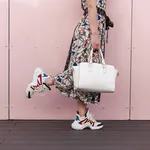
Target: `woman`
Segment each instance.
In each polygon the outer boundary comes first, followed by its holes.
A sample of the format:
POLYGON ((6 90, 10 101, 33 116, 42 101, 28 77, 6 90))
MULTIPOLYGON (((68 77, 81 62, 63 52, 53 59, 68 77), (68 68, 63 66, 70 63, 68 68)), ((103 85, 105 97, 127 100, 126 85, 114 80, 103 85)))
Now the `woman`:
POLYGON ((34 73, 33 77, 33 81, 29 84, 26 90, 26 94, 28 98, 31 98, 35 92, 41 92, 47 90, 51 90, 50 86, 54 86, 63 94, 77 101, 77 109, 76 118, 72 124, 71 127, 76 130, 81 130, 88 127, 92 130, 100 129, 104 126, 101 122, 97 122, 91 115, 87 107, 87 104, 96 104, 100 102, 100 93, 95 93, 77 92, 73 90, 72 67, 77 65, 81 62, 85 62, 88 61, 89 56, 92 49, 94 50, 93 58, 93 62, 100 63, 99 51, 98 51, 101 47, 102 51, 104 51, 105 43, 105 32, 106 22, 104 14, 106 7, 106 0, 82 0, 82 7, 84 11, 84 14, 77 26, 76 26, 73 37, 65 67, 64 72, 60 73, 53 77, 51 76, 46 75, 42 69, 41 68, 37 68, 34 73))

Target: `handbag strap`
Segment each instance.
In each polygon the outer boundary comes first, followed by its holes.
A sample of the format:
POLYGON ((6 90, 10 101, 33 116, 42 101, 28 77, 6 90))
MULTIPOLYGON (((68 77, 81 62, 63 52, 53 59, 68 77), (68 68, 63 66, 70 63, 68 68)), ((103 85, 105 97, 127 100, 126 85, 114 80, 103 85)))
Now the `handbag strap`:
MULTIPOLYGON (((106 65, 104 57, 101 49, 99 50, 100 54, 102 60, 101 61, 103 65, 106 65)), ((90 57, 89 62, 92 63, 94 62, 92 61, 93 55, 93 47, 90 53, 90 57)))

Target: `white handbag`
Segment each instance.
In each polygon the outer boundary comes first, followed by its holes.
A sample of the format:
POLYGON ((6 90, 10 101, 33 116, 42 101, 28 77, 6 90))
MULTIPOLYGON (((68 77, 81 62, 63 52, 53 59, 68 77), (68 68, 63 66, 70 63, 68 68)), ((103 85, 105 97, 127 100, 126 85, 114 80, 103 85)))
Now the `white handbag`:
POLYGON ((102 59, 102 63, 94 63, 92 62, 93 50, 91 50, 89 62, 82 62, 77 66, 73 66, 73 74, 74 90, 76 90, 88 92, 108 93, 112 93, 115 92, 115 87, 116 79, 118 72, 116 68, 115 70, 115 67, 111 65, 106 65, 105 62, 103 55, 101 50, 100 49, 100 54, 102 59))

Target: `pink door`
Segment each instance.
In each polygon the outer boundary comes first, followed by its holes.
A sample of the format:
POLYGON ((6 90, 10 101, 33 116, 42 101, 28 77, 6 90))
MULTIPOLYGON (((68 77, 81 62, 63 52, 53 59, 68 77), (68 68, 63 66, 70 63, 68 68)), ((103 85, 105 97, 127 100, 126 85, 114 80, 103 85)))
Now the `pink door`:
MULTIPOLYGON (((28 0, 11 0, 11 45, 13 46, 11 50, 11 101, 11 118, 14 119, 73 119, 75 116, 76 106, 75 101, 71 101, 64 97, 57 91, 53 88, 51 92, 42 95, 36 94, 31 101, 25 98, 25 91, 27 84, 31 81, 32 73, 36 67, 41 67, 48 73, 53 75, 62 71, 66 60, 74 28, 79 20, 82 12, 80 8, 80 1, 74 0, 59 0, 55 1, 43 0, 34 1, 28 0)), ((118 0, 114 0, 112 1, 108 1, 108 8, 109 14, 115 23, 115 28, 110 31, 109 36, 109 43, 107 46, 106 58, 107 62, 115 65, 119 69, 120 75, 117 80, 116 94, 103 94, 100 106, 91 106, 98 119, 128 119, 129 113, 129 93, 130 59, 130 34, 131 26, 130 28, 131 20, 131 0, 122 1, 118 0)))
POLYGON ((0 70, 1 74, 0 81, 1 84, 0 89, 0 97, 1 95, 0 102, 0 119, 8 119, 8 40, 8 36, 7 30, 8 26, 7 17, 7 0, 0 0, 0 70))
POLYGON ((134 119, 150 119, 150 70, 150 61, 149 63, 150 57, 150 48, 149 44, 150 34, 149 28, 150 24, 149 16, 150 12, 150 1, 148 0, 143 1, 145 2, 141 2, 140 0, 136 0, 134 1, 133 18, 133 47, 132 52, 133 50, 132 67, 132 114, 131 118, 134 119))

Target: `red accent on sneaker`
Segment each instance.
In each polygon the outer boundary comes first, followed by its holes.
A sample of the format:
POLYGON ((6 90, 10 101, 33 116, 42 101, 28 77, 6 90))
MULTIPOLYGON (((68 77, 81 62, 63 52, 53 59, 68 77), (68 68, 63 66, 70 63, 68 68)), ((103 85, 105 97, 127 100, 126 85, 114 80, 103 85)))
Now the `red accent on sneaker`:
POLYGON ((34 85, 29 88, 32 88, 34 90, 38 87, 39 87, 38 83, 37 85, 34 85))
POLYGON ((81 125, 82 125, 88 122, 93 126, 95 125, 95 122, 92 121, 86 118, 78 123, 81 125))
POLYGON ((34 90, 41 85, 42 85, 42 75, 41 73, 38 77, 37 81, 37 85, 34 85, 29 88, 32 88, 34 90), (39 79, 39 80, 38 81, 38 79, 39 79))
POLYGON ((38 85, 42 85, 42 74, 41 74, 38 76, 39 80, 37 80, 38 85))
POLYGON ((82 125, 88 122, 88 119, 86 118, 78 123, 81 125, 82 125))
POLYGON ((89 119, 89 123, 93 126, 95 125, 95 122, 94 122, 90 120, 89 119))

